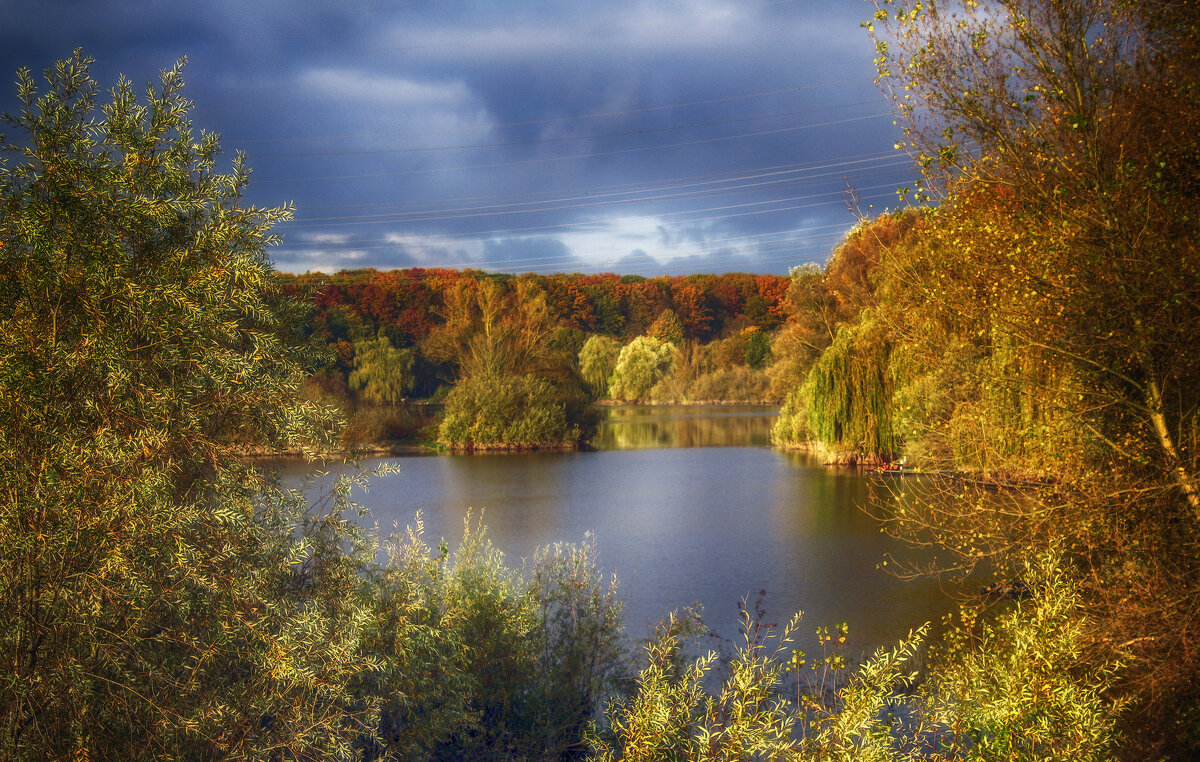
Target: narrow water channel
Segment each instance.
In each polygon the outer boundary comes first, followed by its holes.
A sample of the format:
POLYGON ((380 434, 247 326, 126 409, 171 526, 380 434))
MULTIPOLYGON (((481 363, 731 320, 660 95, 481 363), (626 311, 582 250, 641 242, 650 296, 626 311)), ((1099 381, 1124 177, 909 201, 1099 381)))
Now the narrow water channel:
MULTIPOLYGON (((725 637, 737 636, 737 602, 757 599, 762 591, 769 620, 783 622, 797 610, 804 610, 804 630, 845 621, 851 626, 850 655, 854 657, 896 640, 921 623, 939 618, 951 604, 937 581, 903 582, 879 566, 889 554, 910 559, 915 551, 880 532, 879 525, 862 510, 871 493, 870 477, 851 471, 826 468, 805 455, 777 451, 767 446, 774 407, 611 408, 590 452, 400 457, 373 461, 399 464, 400 474, 374 480, 368 493, 355 495, 384 535, 410 524, 419 510, 426 525, 426 541, 434 547, 442 536, 454 547, 468 511, 481 512, 491 539, 513 566, 549 542, 580 540, 591 531, 603 568, 618 576, 630 637, 644 637, 650 624, 673 609, 699 602, 707 624, 725 637)), ((293 463, 280 465, 285 482, 300 483, 307 467, 293 463)), ((309 486, 315 493, 329 486, 327 478, 309 486)))

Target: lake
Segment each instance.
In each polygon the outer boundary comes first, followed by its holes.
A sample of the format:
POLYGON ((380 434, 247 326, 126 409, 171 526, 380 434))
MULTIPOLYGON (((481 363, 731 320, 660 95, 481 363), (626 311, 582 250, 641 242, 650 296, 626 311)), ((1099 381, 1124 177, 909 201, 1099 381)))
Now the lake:
MULTIPOLYGON (((671 610, 698 602, 703 606, 705 622, 724 637, 737 637, 737 602, 764 594, 768 620, 783 623, 798 609, 805 611, 802 631, 848 621, 852 657, 893 641, 950 609, 950 601, 934 579, 906 583, 878 567, 888 554, 913 559, 916 551, 880 532, 879 524, 862 510, 872 493, 872 478, 853 470, 826 468, 807 455, 770 449, 769 433, 777 408, 757 406, 703 407, 608 407, 592 450, 580 452, 419 456, 367 460, 364 468, 382 462, 400 465, 400 474, 374 480, 368 493, 354 495, 385 534, 410 524, 419 510, 425 522, 427 543, 435 547, 442 536, 454 548, 469 508, 482 513, 491 540, 514 566, 541 546, 558 541, 578 541, 592 531, 602 567, 618 576, 630 637, 645 637, 649 625, 671 610)), ((286 483, 299 484, 308 468, 295 462, 280 465, 286 483)), ((309 486, 314 493, 328 487, 327 478, 309 486)))

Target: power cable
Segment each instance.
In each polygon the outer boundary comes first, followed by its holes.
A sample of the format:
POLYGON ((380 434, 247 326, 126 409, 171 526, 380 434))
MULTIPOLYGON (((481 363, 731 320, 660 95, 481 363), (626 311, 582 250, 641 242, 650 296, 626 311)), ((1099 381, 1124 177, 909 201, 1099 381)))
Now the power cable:
MULTIPOLYGON (((812 170, 845 168, 860 165, 862 171, 870 171, 872 162, 878 162, 878 168, 886 168, 896 160, 911 164, 911 160, 908 156, 899 157, 893 150, 874 154, 851 155, 832 162, 807 162, 768 166, 745 170, 743 174, 730 174, 726 172, 679 176, 657 180, 631 182, 597 186, 590 186, 586 189, 570 188, 557 192, 579 195, 553 196, 540 201, 532 200, 527 203, 545 203, 678 189, 799 173, 812 170)), ((483 209, 506 205, 501 203, 510 199, 527 199, 538 196, 546 196, 550 191, 530 191, 522 193, 456 197, 435 199, 419 199, 402 202, 376 202, 352 204, 306 206, 304 210, 325 209, 344 209, 404 205, 432 206, 442 204, 476 201, 493 201, 498 203, 477 207, 483 209)), ((823 177, 838 173, 827 173, 810 177, 823 177)))
POLYGON ((321 176, 256 180, 256 185, 374 178, 495 168, 602 157, 706 144, 785 133, 893 116, 891 112, 880 112, 844 119, 740 134, 657 145, 562 156, 542 157, 474 165, 443 167, 433 167, 351 175, 321 176))
POLYGON ((533 140, 507 141, 484 143, 472 143, 450 146, 430 146, 395 148, 268 153, 245 152, 249 158, 309 158, 313 157, 421 153, 437 151, 468 150, 487 148, 539 145, 558 142, 654 134, 703 127, 719 126, 784 117, 826 112, 865 105, 876 105, 878 100, 872 100, 815 108, 694 123, 614 132, 544 137, 533 140))
POLYGON ((488 131, 499 129, 555 124, 566 122, 617 117, 694 107, 778 95, 795 93, 854 82, 871 82, 870 78, 857 77, 769 91, 765 91, 632 109, 505 122, 410 130, 318 136, 298 136, 267 138, 232 138, 222 135, 222 142, 236 145, 331 140, 353 140, 370 138, 411 136, 463 132, 488 131))

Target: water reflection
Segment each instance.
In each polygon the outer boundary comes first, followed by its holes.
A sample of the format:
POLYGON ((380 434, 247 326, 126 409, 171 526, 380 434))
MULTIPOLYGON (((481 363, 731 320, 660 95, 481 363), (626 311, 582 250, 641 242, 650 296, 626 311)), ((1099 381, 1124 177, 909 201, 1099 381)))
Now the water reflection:
MULTIPOLYGON (((603 567, 619 576, 631 637, 645 636, 648 625, 671 610, 699 601, 706 609, 706 621, 725 636, 735 636, 737 602, 765 590, 770 618, 785 621, 797 608, 806 611, 804 628, 849 621, 855 654, 895 640, 916 625, 939 618, 949 605, 935 582, 906 583, 877 568, 887 554, 909 555, 909 549, 887 536, 861 508, 869 498, 870 481, 854 471, 827 469, 808 457, 745 444, 767 434, 771 409, 616 409, 604 427, 610 444, 598 451, 396 458, 402 473, 376 482, 367 494, 356 495, 385 533, 411 523, 418 509, 424 516, 430 544, 445 536, 452 546, 460 537, 467 509, 482 510, 492 540, 515 565, 549 542, 578 540, 593 531, 603 567), (616 449, 620 443, 651 441, 647 449, 616 449)), ((289 481, 302 479, 302 467, 292 467, 283 474, 289 481)))
POLYGON ((614 406, 602 408, 606 414, 591 445, 600 450, 758 446, 770 446, 770 431, 778 412, 778 407, 757 405, 701 406, 614 406))

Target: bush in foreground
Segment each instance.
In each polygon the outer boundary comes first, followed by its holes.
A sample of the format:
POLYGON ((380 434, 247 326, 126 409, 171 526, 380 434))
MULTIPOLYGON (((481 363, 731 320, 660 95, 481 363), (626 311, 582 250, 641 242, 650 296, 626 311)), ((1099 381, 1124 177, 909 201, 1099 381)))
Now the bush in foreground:
POLYGON ((585 729, 624 675, 623 621, 614 579, 605 580, 598 570, 591 538, 578 545, 556 545, 542 550, 521 570, 506 566, 501 554, 491 546, 481 525, 468 521, 463 541, 453 554, 443 544, 435 551, 424 543, 419 516, 415 528, 387 543, 389 561, 376 580, 375 611, 364 633, 364 648, 379 668, 365 673, 357 691, 365 702, 380 702, 378 733, 364 736, 362 747, 368 759, 421 760, 446 759, 499 760, 580 758, 585 729))
MULTIPOLYGON (((806 674, 842 664, 836 654, 810 663, 791 647, 799 616, 780 632, 759 626, 743 613, 743 640, 717 693, 702 688, 716 660, 713 653, 687 665, 680 658, 681 641, 677 628, 671 628, 646 646, 646 663, 631 697, 609 704, 607 726, 594 729, 589 739, 596 760, 726 762, 750 759, 862 762, 914 762, 927 759, 1036 761, 1065 759, 1095 762, 1113 759, 1117 742, 1116 721, 1122 707, 1103 697, 1115 680, 1115 669, 1082 666, 1084 617, 1078 612, 1075 593, 1051 560, 1029 568, 1030 578, 1040 580, 1033 595, 988 624, 967 617, 951 632, 948 648, 917 684, 918 674, 909 668, 924 632, 918 631, 892 649, 883 649, 848 676, 840 690, 805 693, 802 688, 785 696, 781 686, 793 673, 797 686, 806 685, 806 674)), ((828 630, 817 632, 828 642, 828 630)))
POLYGON ((289 216, 288 210, 246 207, 241 198, 249 175, 239 158, 227 174, 217 169, 218 137, 192 133, 179 65, 166 72, 142 102, 124 79, 104 98, 79 52, 47 72, 44 91, 27 71, 19 73, 20 112, 9 118, 0 179, 0 590, 0 755, 8 759, 280 758, 344 753, 367 708, 350 704, 347 682, 364 667, 357 649, 365 565, 374 553, 362 531, 335 511, 317 515, 239 458, 245 447, 299 448, 317 445, 333 429, 320 408, 297 402, 299 382, 317 362, 291 340, 291 326, 303 307, 281 295, 265 252, 272 224, 289 216))

